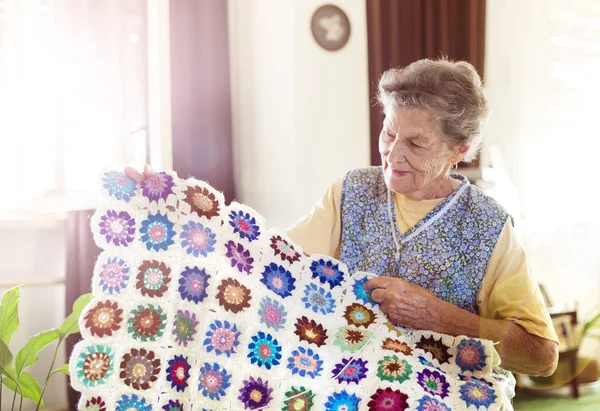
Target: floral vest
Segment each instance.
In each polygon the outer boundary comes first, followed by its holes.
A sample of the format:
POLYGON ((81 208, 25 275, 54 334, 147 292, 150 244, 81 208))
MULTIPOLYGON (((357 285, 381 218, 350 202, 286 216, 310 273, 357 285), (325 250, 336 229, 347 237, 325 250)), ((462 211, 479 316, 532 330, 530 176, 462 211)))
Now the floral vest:
POLYGON ((466 178, 456 174, 451 177, 461 180, 460 187, 406 233, 401 234, 397 228, 394 197, 385 184, 381 166, 351 170, 344 179, 341 204, 342 233, 341 242, 341 260, 347 264, 350 272, 363 271, 389 276, 399 277, 428 289, 438 297, 474 313, 478 312, 477 295, 494 248, 508 216, 507 212, 494 200, 486 195, 478 188, 469 184, 466 178), (398 254, 394 235, 399 246, 398 254))

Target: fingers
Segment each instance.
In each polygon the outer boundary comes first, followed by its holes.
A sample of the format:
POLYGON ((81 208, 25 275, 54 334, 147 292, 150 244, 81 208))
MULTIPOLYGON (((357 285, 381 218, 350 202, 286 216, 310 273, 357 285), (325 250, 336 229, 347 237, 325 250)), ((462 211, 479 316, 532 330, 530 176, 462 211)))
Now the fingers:
POLYGON ((149 164, 145 164, 143 174, 145 178, 147 178, 154 172, 149 164))
POLYGON ((371 279, 366 282, 363 287, 368 290, 371 290, 379 288, 386 288, 390 285, 390 280, 394 280, 392 278, 388 277, 379 276, 371 279))
POLYGON ((138 184, 141 184, 144 180, 145 177, 139 172, 133 168, 131 167, 127 167, 124 169, 124 173, 138 184))
POLYGON ((381 303, 385 301, 386 291, 385 289, 381 288, 376 288, 371 294, 371 299, 377 303, 381 303))

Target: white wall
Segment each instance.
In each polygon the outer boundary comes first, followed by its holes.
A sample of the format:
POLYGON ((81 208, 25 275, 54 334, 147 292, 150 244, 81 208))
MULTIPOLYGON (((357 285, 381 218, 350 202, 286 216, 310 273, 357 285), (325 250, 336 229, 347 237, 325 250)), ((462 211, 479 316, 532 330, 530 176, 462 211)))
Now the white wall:
MULTIPOLYGON (((0 226, 0 259, 2 266, 0 273, 0 295, 4 293, 10 283, 26 283, 37 280, 49 281, 47 280, 64 278, 65 268, 65 239, 63 223, 35 228, 33 222, 13 224, 10 228, 0 226)), ((21 290, 19 311, 21 327, 13 337, 10 346, 14 356, 30 337, 39 332, 60 326, 65 316, 65 289, 64 284, 43 286, 24 286, 21 290)), ((52 377, 44 396, 47 409, 67 408, 66 389, 67 376, 60 374, 52 377)), ((35 366, 27 370, 42 385, 53 356, 55 345, 51 345, 41 352, 39 361, 35 366)), ((12 395, 8 395, 8 390, 4 389, 0 410, 11 410, 12 395)), ((64 345, 60 349, 55 367, 65 364, 64 345)), ((29 401, 25 399, 23 410, 32 410, 36 407, 29 401)), ((0 223, 6 225, 6 221, 0 223)))
POLYGON ((366 18, 366 6, 363 0, 342 0, 335 2, 349 17, 352 28, 350 40, 344 48, 336 52, 329 52, 320 48, 313 39, 310 29, 311 14, 325 2, 314 0, 229 0, 230 51, 231 65, 235 162, 238 200, 253 207, 268 219, 268 225, 285 228, 310 210, 311 206, 320 198, 327 186, 350 169, 369 165, 369 105, 366 18))

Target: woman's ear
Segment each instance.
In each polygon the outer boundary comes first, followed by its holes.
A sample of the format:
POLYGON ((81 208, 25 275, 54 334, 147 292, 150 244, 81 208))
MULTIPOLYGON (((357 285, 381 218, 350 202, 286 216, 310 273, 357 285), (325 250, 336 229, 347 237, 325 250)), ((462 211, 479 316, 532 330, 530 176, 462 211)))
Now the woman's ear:
POLYGON ((462 144, 456 148, 454 154, 451 158, 451 163, 453 164, 457 164, 461 162, 464 158, 468 152, 470 148, 470 145, 466 144, 462 144))

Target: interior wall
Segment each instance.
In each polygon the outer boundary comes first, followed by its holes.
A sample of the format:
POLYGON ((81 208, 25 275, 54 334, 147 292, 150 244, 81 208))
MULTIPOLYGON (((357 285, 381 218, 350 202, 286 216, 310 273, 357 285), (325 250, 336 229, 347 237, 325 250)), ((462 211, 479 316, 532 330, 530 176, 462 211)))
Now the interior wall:
POLYGON ((330 52, 320 48, 313 38, 310 29, 312 13, 325 2, 316 0, 229 0, 230 54, 233 110, 234 147, 236 190, 239 201, 253 207, 268 219, 268 225, 286 228, 309 211, 330 183, 350 169, 369 165, 369 106, 366 17, 366 7, 364 1, 342 0, 335 2, 347 14, 351 24, 351 34, 348 44, 340 51, 330 52))

